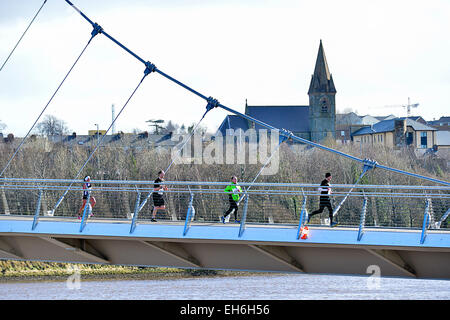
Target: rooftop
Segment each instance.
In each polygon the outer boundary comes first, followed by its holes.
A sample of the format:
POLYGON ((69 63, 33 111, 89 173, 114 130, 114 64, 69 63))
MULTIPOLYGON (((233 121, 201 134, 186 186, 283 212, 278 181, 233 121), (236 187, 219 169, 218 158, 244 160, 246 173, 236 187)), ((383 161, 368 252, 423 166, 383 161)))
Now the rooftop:
MULTIPOLYGON (((395 120, 404 120, 406 119, 395 118, 397 119, 384 120, 370 126, 364 127, 353 133, 353 136, 363 135, 370 134, 385 132, 389 132, 394 131, 395 120)), ((413 120, 407 117, 406 121, 406 125, 413 128, 416 131, 436 131, 437 129, 423 124, 413 120)))
MULTIPOLYGON (((246 106, 246 114, 268 124, 277 128, 284 129, 294 132, 309 132, 309 106, 289 105, 282 106, 246 106)), ((263 128, 258 125, 254 125, 256 130, 263 128)))

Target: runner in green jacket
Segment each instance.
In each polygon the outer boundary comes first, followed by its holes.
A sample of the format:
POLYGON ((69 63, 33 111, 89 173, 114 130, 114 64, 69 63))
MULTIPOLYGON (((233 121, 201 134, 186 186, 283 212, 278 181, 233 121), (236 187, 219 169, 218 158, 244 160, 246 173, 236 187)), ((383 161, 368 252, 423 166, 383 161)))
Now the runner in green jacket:
POLYGON ((230 206, 227 212, 221 217, 221 221, 224 223, 227 216, 233 211, 234 211, 235 221, 237 223, 241 222, 237 219, 238 206, 237 202, 239 201, 240 197, 240 193, 242 193, 242 189, 241 188, 237 183, 237 177, 233 176, 231 180, 232 183, 226 187, 224 191, 229 194, 229 200, 230 206))

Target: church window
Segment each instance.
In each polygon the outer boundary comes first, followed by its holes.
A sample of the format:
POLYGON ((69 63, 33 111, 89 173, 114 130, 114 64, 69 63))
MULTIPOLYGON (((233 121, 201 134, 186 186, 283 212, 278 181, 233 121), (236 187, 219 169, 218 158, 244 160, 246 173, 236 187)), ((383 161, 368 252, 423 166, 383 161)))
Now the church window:
POLYGON ((320 105, 321 111, 322 113, 326 113, 328 112, 328 108, 329 104, 327 97, 322 97, 320 100, 320 105))

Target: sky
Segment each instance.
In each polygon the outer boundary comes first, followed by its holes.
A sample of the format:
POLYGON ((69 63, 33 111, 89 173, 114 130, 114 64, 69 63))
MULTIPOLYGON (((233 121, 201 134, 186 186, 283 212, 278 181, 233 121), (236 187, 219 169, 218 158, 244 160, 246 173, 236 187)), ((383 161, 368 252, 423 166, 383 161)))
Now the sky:
MULTIPOLYGON (((450 36, 450 0, 414 1, 373 1, 213 0, 208 1, 190 0, 72 0, 77 7, 107 32, 143 59, 154 63, 158 69, 208 97, 212 96, 228 107, 244 113, 246 99, 249 105, 308 105, 308 90, 321 39, 336 88, 336 109, 340 112, 351 110, 359 114, 407 116, 405 106, 409 101, 420 105, 410 113, 431 120, 450 115, 450 36)), ((63 0, 48 0, 44 7, 0 74, 0 122, 7 126, 2 133, 23 137, 31 127, 89 39, 92 26, 63 0)), ((52 115, 66 122, 71 133, 86 134, 88 130, 106 130, 112 122, 112 104, 117 115, 143 75, 145 66, 102 34, 95 37, 43 115, 52 115)), ((205 110, 206 101, 156 73, 151 73, 145 80, 116 122, 116 131, 150 130, 146 120, 162 119, 187 126, 199 121, 205 110)), ((10 52, 43 2, 39 0, 0 0, 0 66, 10 52)), ((202 123, 213 134, 228 113, 217 108, 208 113, 202 123)))

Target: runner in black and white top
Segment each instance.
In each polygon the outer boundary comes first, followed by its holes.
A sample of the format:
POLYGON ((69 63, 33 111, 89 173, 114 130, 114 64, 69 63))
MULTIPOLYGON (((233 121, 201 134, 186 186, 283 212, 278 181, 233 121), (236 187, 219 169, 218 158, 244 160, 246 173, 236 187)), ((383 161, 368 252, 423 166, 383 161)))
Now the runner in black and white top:
POLYGON ((154 190, 152 195, 153 199, 154 206, 151 220, 152 222, 156 222, 156 214, 158 210, 165 210, 165 205, 163 197, 163 191, 167 191, 168 190, 167 186, 159 184, 164 181, 164 177, 165 173, 162 169, 158 174, 158 178, 154 181, 154 190))
POLYGON ((325 208, 327 208, 329 212, 330 226, 335 226, 336 224, 337 223, 333 223, 333 210, 330 198, 331 190, 331 186, 330 182, 332 178, 332 177, 331 173, 326 173, 325 178, 321 183, 319 190, 321 194, 319 202, 319 209, 312 212, 308 217, 308 223, 313 215, 319 214, 322 213, 325 208))
MULTIPOLYGON (((83 186, 83 203, 78 213, 78 219, 81 219, 81 214, 83 210, 85 207, 90 190, 91 192, 92 186, 90 182, 91 181, 90 176, 85 176, 83 186)), ((96 199, 91 195, 89 196, 90 200, 89 200, 91 208, 90 207, 90 211, 94 207, 96 203, 96 199)), ((92 214, 91 212, 89 213, 92 214)))

